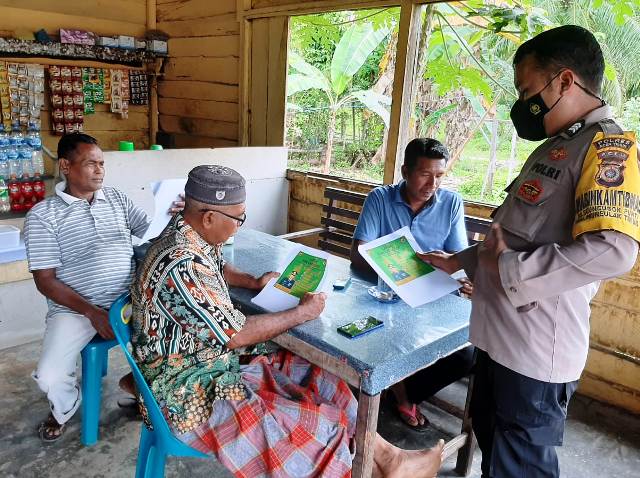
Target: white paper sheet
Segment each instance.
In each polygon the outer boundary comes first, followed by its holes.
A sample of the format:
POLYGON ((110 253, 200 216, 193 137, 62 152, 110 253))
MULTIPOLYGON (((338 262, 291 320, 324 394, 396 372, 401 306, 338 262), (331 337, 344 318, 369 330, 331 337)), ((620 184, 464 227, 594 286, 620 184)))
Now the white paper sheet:
POLYGON ((411 307, 416 307, 435 300, 458 289, 460 285, 457 281, 444 272, 427 265, 416 256, 415 252, 421 250, 407 226, 392 233, 365 244, 360 245, 358 249, 361 255, 371 266, 380 277, 411 307))
POLYGON ((186 179, 168 179, 157 182, 151 183, 151 187, 154 197, 154 213, 152 221, 148 229, 140 240, 143 243, 158 236, 164 230, 172 216, 168 212, 173 202, 180 199, 179 196, 184 191, 184 187, 186 183, 186 179))
POLYGON ((280 312, 297 306, 300 300, 298 296, 292 294, 292 292, 299 295, 301 287, 310 292, 319 292, 324 290, 326 275, 326 263, 329 257, 328 253, 301 245, 297 246, 287 257, 278 270, 280 277, 270 280, 260 293, 253 298, 252 302, 270 312, 280 312), (310 260, 315 262, 315 268, 307 267, 310 260), (305 283, 310 280, 311 286, 305 283))

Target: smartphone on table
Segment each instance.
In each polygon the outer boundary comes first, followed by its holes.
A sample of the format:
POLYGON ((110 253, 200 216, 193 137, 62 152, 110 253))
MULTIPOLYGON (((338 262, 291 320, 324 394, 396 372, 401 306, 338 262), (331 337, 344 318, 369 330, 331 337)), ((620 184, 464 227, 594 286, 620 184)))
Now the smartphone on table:
POLYGON ((369 316, 344 325, 337 328, 337 331, 341 334, 349 338, 353 339, 377 329, 383 327, 384 323, 372 316, 369 316))

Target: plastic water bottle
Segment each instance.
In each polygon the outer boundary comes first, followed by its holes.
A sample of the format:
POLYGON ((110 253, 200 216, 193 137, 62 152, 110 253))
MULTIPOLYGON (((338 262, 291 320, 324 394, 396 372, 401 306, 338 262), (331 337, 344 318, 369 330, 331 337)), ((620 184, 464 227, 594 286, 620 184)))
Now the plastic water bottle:
POLYGON ((32 132, 27 136, 26 140, 27 144, 31 147, 31 162, 33 170, 34 176, 38 177, 44 175, 44 161, 42 151, 42 141, 40 136, 38 132, 32 132))
POLYGON ((7 185, 4 179, 0 177, 0 212, 9 212, 11 208, 10 205, 9 194, 7 185))
POLYGON ((7 156, 9 164, 10 170, 10 179, 18 179, 22 177, 22 164, 20 160, 18 151, 15 147, 11 146, 7 150, 7 156))
POLYGON ((10 146, 11 145, 17 147, 23 144, 25 139, 23 134, 19 131, 13 131, 9 137, 10 146))
POLYGON ((10 180, 10 167, 5 148, 0 147, 0 177, 6 181, 10 180))
POLYGON ((0 148, 4 148, 8 147, 10 143, 9 136, 6 132, 5 133, 3 128, 1 132, 0 130, 0 148))
POLYGON ((19 158, 22 165, 22 178, 32 178, 34 175, 34 168, 32 162, 32 149, 28 145, 24 144, 18 147, 19 158))

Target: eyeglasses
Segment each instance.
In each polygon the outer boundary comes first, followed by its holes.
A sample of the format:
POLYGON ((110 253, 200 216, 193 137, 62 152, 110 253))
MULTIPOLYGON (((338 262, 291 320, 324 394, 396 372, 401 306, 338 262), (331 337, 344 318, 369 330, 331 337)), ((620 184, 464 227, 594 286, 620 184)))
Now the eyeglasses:
POLYGON ((241 215, 243 216, 238 216, 240 217, 230 215, 218 210, 208 209, 200 209, 199 212, 216 212, 236 221, 238 225, 238 228, 242 226, 246 220, 247 216, 246 212, 241 215))

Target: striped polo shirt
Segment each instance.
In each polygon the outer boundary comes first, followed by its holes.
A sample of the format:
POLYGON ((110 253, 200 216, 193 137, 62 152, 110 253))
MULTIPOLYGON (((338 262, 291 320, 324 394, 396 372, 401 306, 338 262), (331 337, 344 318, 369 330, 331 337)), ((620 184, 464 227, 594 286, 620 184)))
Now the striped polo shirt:
MULTIPOLYGON (((92 203, 65 193, 66 182, 56 184, 55 195, 34 206, 27 215, 24 228, 29 270, 55 269, 57 278, 94 305, 107 309, 118 296, 127 291, 132 281, 134 271, 133 252, 131 236, 141 237, 149 226, 149 221, 145 212, 134 204, 123 192, 111 187, 105 187, 95 192, 92 203)), ((48 316, 71 310, 48 299, 48 316)))

